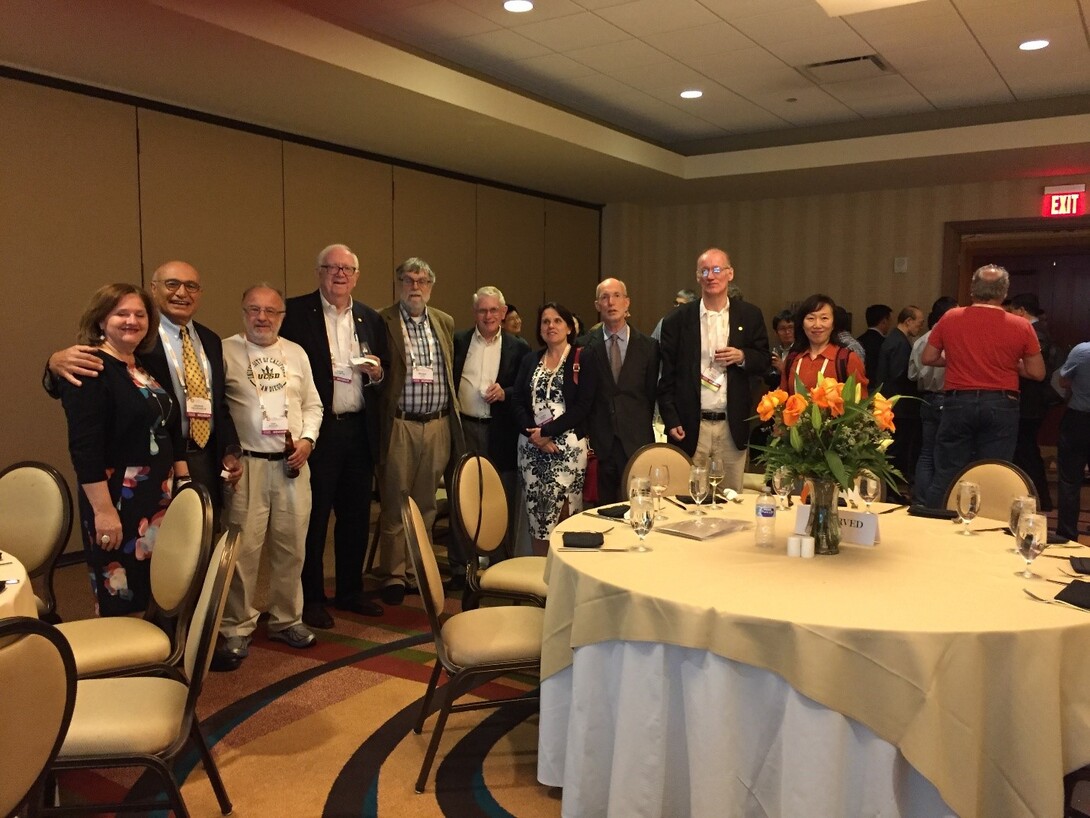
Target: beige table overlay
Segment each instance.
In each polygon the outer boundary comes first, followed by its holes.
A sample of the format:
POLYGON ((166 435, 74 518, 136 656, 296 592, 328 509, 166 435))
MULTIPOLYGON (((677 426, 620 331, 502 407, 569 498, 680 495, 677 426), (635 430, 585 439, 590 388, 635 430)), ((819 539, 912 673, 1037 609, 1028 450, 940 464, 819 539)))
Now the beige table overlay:
MULTIPOLYGON (((1028 600, 1022 587, 1052 597, 1061 586, 1042 581, 1028 582, 1014 575, 1025 563, 1012 552, 1013 538, 995 531, 964 538, 952 522, 910 517, 903 509, 879 516, 882 542, 875 548, 845 545, 837 557, 787 558, 786 538, 793 528, 793 511, 779 513, 776 548, 757 549, 751 530, 702 542, 651 532, 652 553, 558 553, 562 530, 602 529, 612 522, 589 513, 566 520, 555 532, 546 571, 549 588, 542 661, 543 679, 570 665, 573 648, 609 640, 652 641, 699 649, 777 673, 802 694, 863 724, 897 747, 961 816, 1061 816, 1063 775, 1090 762, 1090 612, 1028 600)), ((633 545, 637 536, 622 522, 606 535, 606 547, 633 545)), ((752 520, 754 495, 745 495, 745 503, 722 506, 718 515, 752 520)), ((1040 574, 1058 578, 1065 561, 1039 557, 1033 566, 1040 574)), ((1000 521, 977 519, 973 529, 994 528, 1000 521)), ((1063 549, 1064 554, 1090 556, 1090 548, 1063 549)), ((669 517, 680 520, 684 512, 667 505, 669 517)))
POLYGON ((4 583, 4 589, 0 594, 0 618, 15 616, 24 616, 37 617, 37 609, 33 592, 23 565, 10 554, 4 553, 0 558, 0 583, 4 583), (15 584, 7 584, 8 580, 16 580, 15 584))

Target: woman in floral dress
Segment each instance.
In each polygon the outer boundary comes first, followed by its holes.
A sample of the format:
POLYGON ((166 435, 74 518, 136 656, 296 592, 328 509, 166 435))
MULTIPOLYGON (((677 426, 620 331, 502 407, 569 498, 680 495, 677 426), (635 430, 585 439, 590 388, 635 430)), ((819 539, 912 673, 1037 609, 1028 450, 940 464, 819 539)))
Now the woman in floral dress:
POLYGON ((88 378, 78 387, 62 381, 61 397, 68 423, 70 453, 80 487, 79 504, 85 551, 100 616, 122 615, 146 609, 150 592, 150 560, 158 527, 172 496, 173 480, 189 480, 176 399, 141 367, 136 353, 152 348, 157 338, 158 316, 149 295, 132 284, 110 284, 96 291, 79 322, 79 342, 97 347, 104 366, 97 378, 88 378))
POLYGON ((515 386, 517 419, 522 432, 518 446, 518 463, 524 487, 534 553, 541 555, 547 552, 549 535, 559 520, 582 509, 582 493, 587 460, 588 444, 582 424, 593 404, 595 391, 593 368, 579 366, 580 351, 575 345, 575 321, 572 313, 558 303, 550 302, 540 308, 538 314, 538 340, 543 349, 528 354, 523 360, 515 386))

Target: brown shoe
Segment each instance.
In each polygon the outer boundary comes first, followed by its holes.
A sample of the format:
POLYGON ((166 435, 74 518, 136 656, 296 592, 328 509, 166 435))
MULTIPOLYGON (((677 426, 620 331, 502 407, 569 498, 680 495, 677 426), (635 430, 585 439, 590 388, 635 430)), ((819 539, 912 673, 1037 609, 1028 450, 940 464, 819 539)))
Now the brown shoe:
POLYGON ((301 618, 304 624, 312 628, 325 629, 330 629, 334 627, 334 619, 328 612, 322 603, 307 603, 304 606, 301 618))

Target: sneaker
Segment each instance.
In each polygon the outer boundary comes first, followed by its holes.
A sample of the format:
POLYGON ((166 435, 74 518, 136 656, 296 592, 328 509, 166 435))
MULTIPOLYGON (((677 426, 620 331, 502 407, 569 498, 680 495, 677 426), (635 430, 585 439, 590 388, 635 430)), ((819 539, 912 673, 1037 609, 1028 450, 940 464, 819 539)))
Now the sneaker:
POLYGON ((282 630, 269 632, 268 637, 270 640, 283 642, 291 647, 299 649, 311 647, 316 644, 316 637, 307 627, 301 624, 296 624, 282 630))
POLYGON ((224 650, 242 659, 248 657, 248 650, 251 640, 251 636, 231 636, 224 639, 223 650, 224 650))

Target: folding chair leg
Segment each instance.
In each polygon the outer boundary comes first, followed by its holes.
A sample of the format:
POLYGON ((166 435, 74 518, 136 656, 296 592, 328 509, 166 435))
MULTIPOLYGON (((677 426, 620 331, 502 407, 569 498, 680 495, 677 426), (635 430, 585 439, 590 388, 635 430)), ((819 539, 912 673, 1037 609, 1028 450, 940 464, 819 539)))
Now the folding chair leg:
POLYGON ((381 516, 375 523, 374 533, 367 547, 364 563, 363 574, 367 575, 371 573, 377 554, 381 531, 381 516))
POLYGON ((228 795, 214 759, 195 719, 191 727, 190 734, 199 751, 205 770, 218 801, 221 811, 224 816, 230 815, 233 810, 233 806, 228 795))
POLYGON ((437 752, 446 721, 455 697, 455 687, 449 682, 444 691, 444 699, 428 746, 415 789, 416 793, 420 794, 425 791, 428 777, 437 752))
POLYGON ((437 686, 438 680, 443 669, 442 664, 437 657, 435 664, 428 686, 424 695, 420 712, 416 725, 414 727, 414 732, 418 735, 422 733, 423 725, 430 713, 429 709, 437 686))

